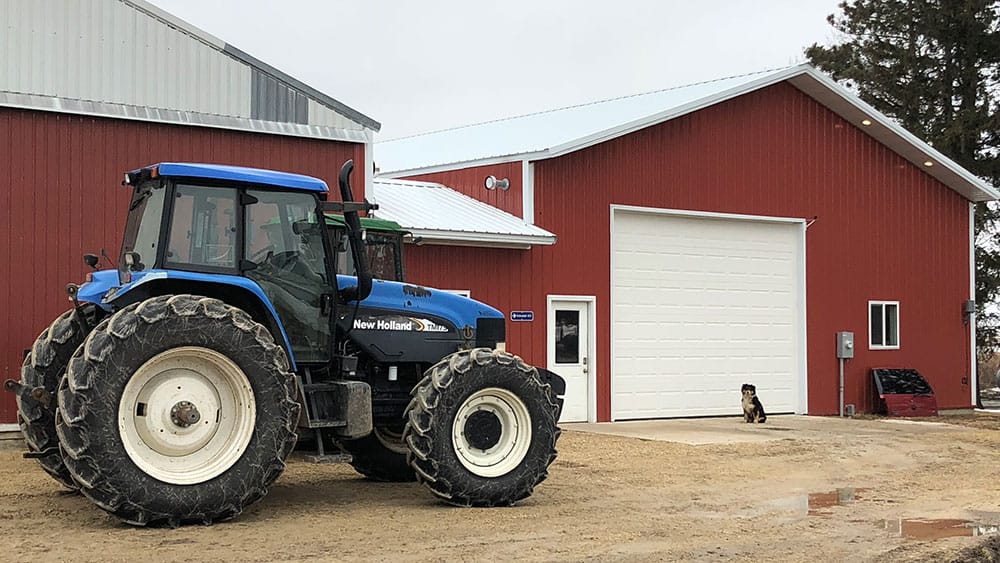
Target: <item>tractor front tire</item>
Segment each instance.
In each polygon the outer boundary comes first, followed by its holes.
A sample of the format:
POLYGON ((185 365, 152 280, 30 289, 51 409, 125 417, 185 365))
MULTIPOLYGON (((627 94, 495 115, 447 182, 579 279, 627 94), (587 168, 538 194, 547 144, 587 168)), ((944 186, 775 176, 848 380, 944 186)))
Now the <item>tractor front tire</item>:
POLYGON ((427 371, 423 380, 414 388, 413 397, 408 407, 403 437, 409 448, 408 460, 419 481, 446 502, 460 506, 508 506, 531 495, 535 486, 547 478, 547 469, 556 456, 555 446, 560 432, 557 426, 559 406, 550 386, 541 380, 536 369, 525 364, 519 357, 496 350, 479 348, 457 352, 445 358, 427 371))
POLYGON ((57 408, 56 393, 59 382, 65 373, 71 356, 84 341, 89 332, 97 323, 103 311, 91 303, 84 303, 79 310, 71 309, 60 316, 37 337, 21 368, 21 384, 28 388, 44 388, 45 396, 39 400, 17 396, 18 422, 29 452, 42 455, 37 459, 42 468, 51 476, 67 488, 74 490, 78 488, 61 458, 55 424, 55 413, 57 408))
POLYGON ((235 517, 266 494, 268 486, 284 471, 286 458, 294 447, 299 406, 294 400, 296 388, 284 350, 276 344, 267 330, 243 311, 215 299, 189 295, 171 295, 152 298, 125 308, 97 326, 73 357, 58 392, 57 429, 64 461, 83 494, 103 509, 130 524, 176 526, 186 523, 206 524, 235 517))
POLYGON ((408 448, 402 437, 401 427, 393 428, 382 426, 376 426, 371 434, 361 439, 349 440, 339 440, 340 445, 352 456, 351 466, 360 474, 371 480, 385 482, 412 482, 417 478, 407 461, 408 448))

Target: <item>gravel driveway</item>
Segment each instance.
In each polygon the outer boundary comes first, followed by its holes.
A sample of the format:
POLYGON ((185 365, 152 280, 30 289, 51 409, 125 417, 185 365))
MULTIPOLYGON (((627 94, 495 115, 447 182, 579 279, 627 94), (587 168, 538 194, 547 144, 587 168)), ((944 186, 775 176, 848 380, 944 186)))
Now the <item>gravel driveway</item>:
POLYGON ((776 416, 762 427, 747 427, 738 419, 715 419, 704 422, 734 433, 756 433, 769 439, 695 445, 646 436, 630 437, 565 430, 548 480, 538 487, 534 496, 514 507, 501 509, 461 509, 442 505, 418 485, 365 482, 345 464, 313 464, 296 457, 265 499, 231 523, 175 529, 140 529, 119 524, 79 495, 65 493, 30 460, 21 459, 17 441, 0 448, 0 529, 5 545, 0 561, 329 561, 346 560, 425 561, 429 560, 612 561, 680 560, 691 561, 810 561, 881 560, 890 561, 967 560, 977 552, 996 553, 1000 505, 996 468, 1000 452, 1000 416, 982 414, 945 418, 950 424, 901 423, 883 420, 843 420, 808 417, 806 430, 776 416))

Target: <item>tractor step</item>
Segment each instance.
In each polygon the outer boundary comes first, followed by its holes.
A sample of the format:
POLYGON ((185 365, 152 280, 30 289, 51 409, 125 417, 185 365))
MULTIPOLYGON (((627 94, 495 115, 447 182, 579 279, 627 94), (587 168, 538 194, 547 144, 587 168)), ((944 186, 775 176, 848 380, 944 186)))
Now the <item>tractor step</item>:
POLYGON ((307 369, 303 377, 295 376, 306 415, 300 418, 300 426, 315 429, 331 429, 338 437, 351 439, 366 436, 372 431, 372 411, 371 388, 367 383, 358 381, 335 381, 314 383, 311 379, 311 372, 307 369))

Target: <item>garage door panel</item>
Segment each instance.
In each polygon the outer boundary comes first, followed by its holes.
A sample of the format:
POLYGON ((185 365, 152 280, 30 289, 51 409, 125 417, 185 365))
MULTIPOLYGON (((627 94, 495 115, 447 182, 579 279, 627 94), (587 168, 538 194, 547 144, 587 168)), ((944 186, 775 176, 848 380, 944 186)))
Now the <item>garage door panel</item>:
POLYGON ((676 215, 617 211, 612 232, 613 266, 612 278, 613 336, 612 378, 614 419, 740 414, 739 386, 747 382, 756 384, 769 412, 796 411, 802 350, 801 331, 798 308, 802 225, 790 223, 695 218, 676 215))

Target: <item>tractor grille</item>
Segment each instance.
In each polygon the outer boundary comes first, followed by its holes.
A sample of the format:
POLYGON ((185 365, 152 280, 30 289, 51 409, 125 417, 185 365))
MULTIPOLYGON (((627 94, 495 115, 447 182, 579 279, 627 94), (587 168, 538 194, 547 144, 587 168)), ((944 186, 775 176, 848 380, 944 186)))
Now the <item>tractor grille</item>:
POLYGON ((505 318, 487 318, 481 317, 477 319, 476 334, 476 347, 486 347, 491 348, 495 347, 497 343, 505 341, 505 318))

